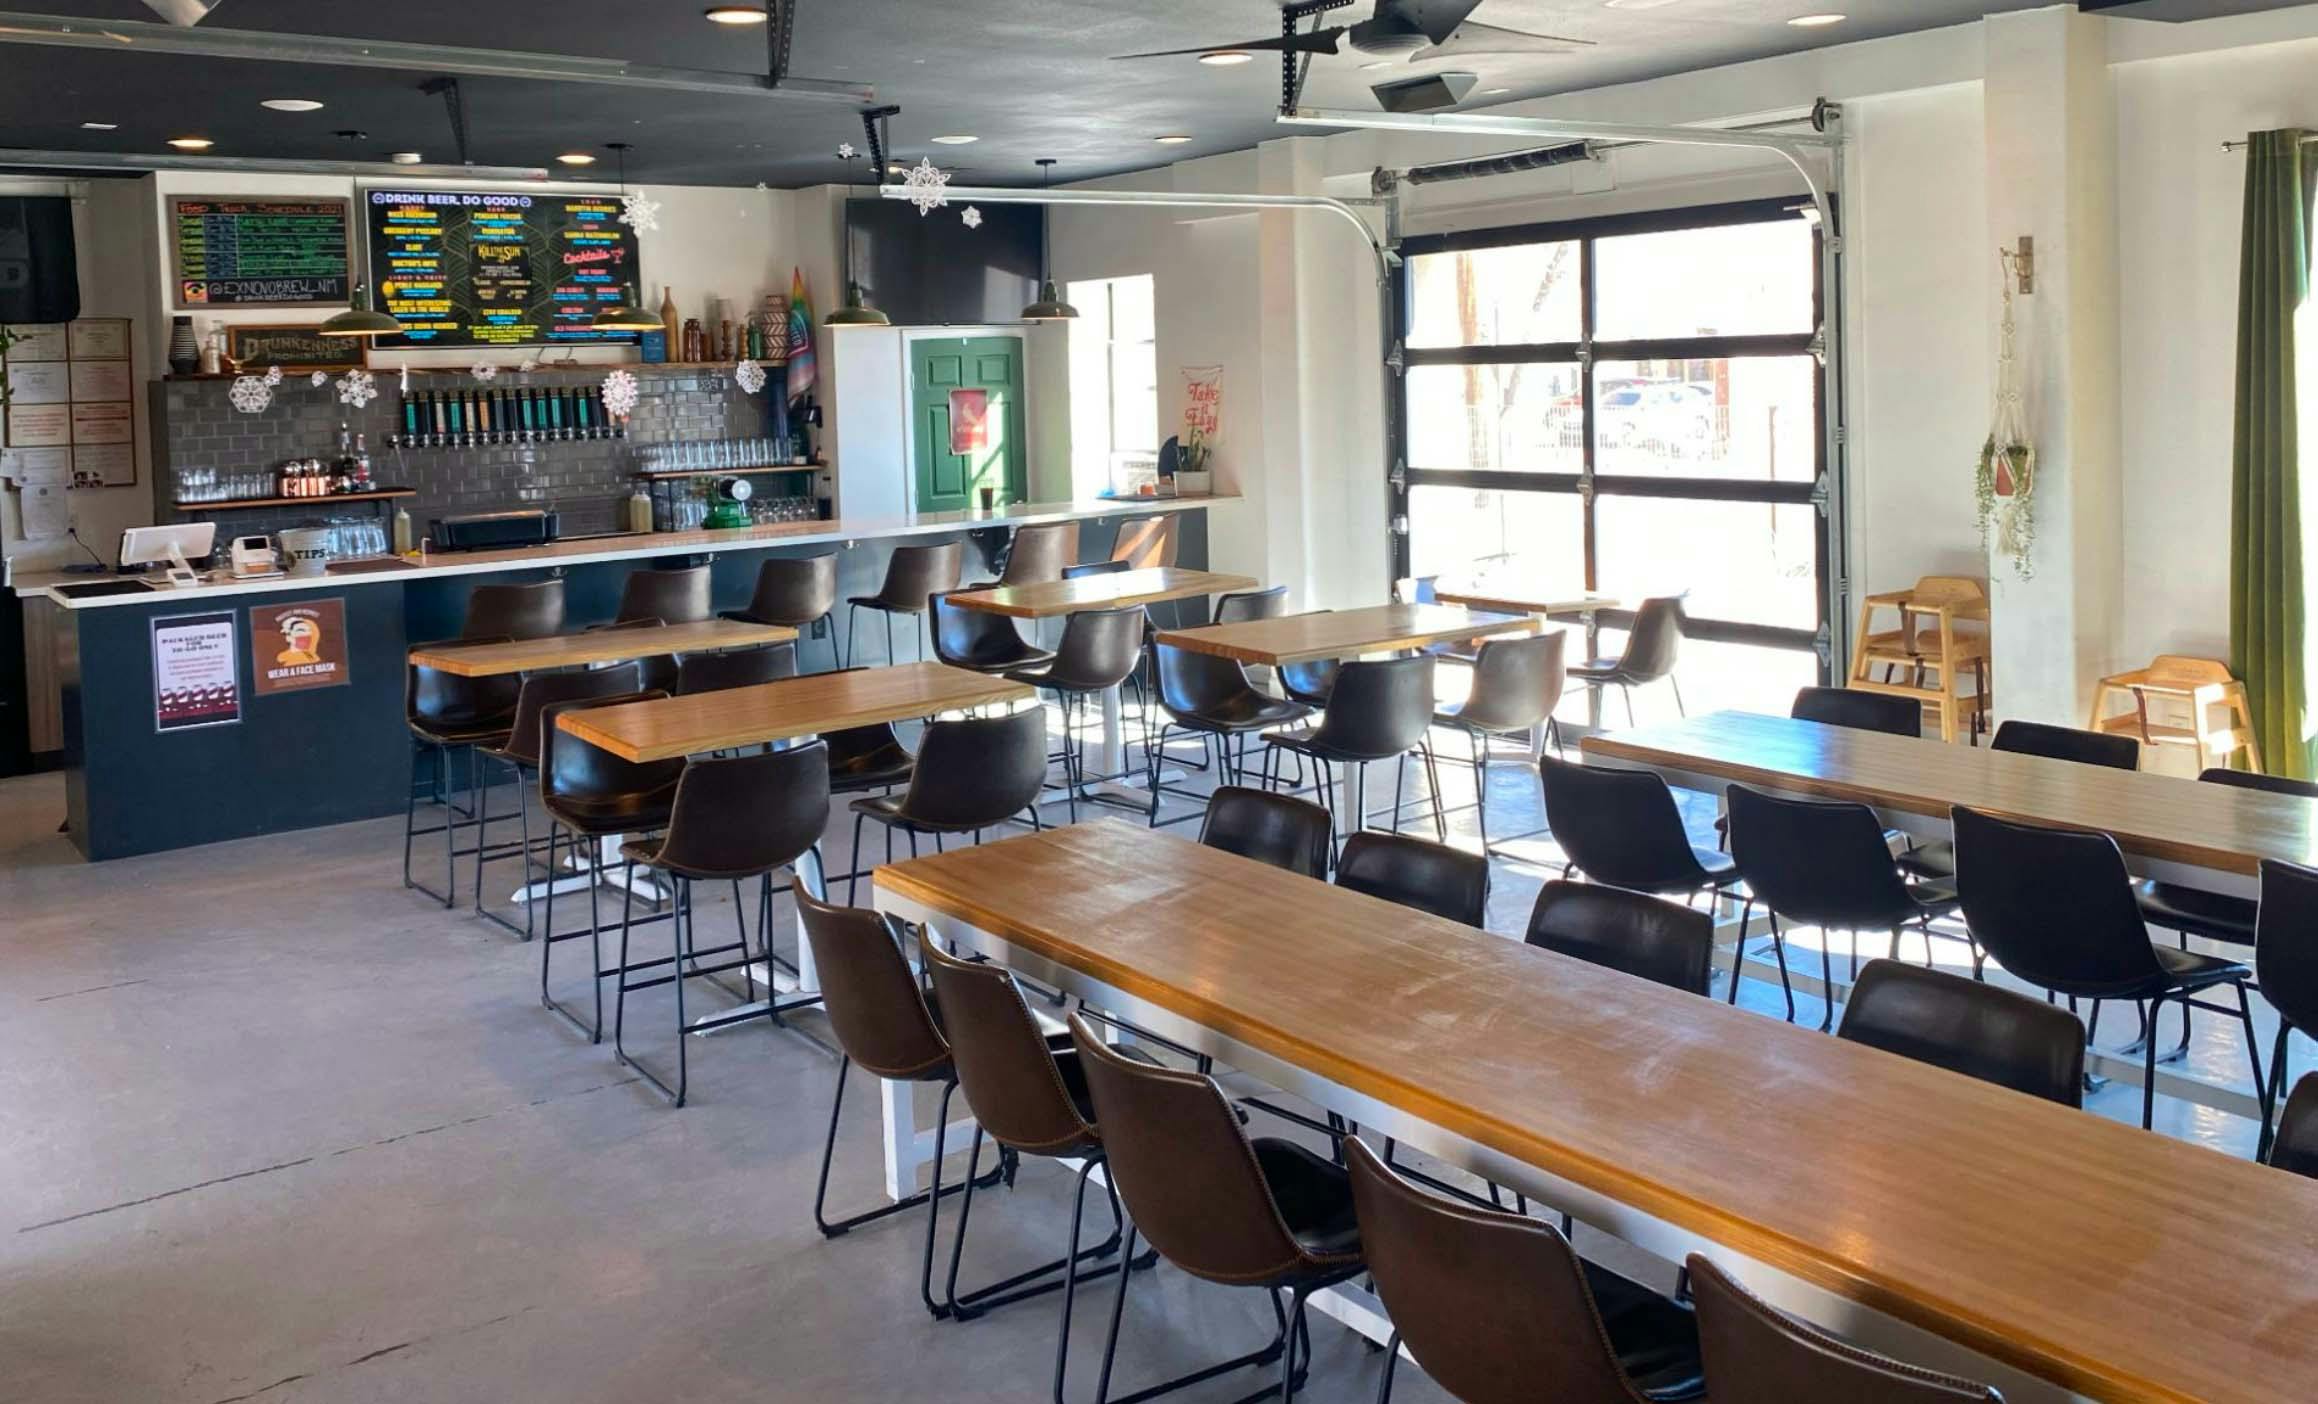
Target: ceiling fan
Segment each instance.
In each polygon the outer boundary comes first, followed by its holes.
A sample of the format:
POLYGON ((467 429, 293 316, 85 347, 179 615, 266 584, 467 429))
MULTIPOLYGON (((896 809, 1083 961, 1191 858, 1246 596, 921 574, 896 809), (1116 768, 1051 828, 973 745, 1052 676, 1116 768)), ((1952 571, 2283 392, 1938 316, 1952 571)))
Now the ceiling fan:
MULTIPOLYGON (((1564 53, 1590 45, 1592 41, 1513 30, 1473 21, 1469 18, 1484 0, 1377 0, 1371 18, 1354 24, 1327 26, 1248 41, 1116 56, 1120 60, 1227 52, 1278 51, 1284 54, 1337 55, 1346 39, 1358 52, 1385 58, 1405 57, 1413 63, 1478 54, 1564 53)), ((1285 11, 1292 24, 1296 6, 1285 11)))

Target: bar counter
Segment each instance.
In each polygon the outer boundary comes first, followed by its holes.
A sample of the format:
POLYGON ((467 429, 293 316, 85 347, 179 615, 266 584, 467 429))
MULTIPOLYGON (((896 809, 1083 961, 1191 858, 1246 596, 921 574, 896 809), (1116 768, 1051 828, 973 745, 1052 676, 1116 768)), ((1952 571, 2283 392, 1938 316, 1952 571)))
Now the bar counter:
MULTIPOLYGON (((877 592, 893 548, 919 537, 965 541, 964 584, 993 578, 1004 542, 1021 525, 1082 522, 1080 559, 1107 559, 1120 518, 1179 513, 1179 563, 1199 569, 1207 564, 1207 508, 1232 498, 1179 498, 1020 504, 995 510, 576 539, 522 549, 436 554, 415 560, 371 562, 347 572, 70 597, 58 589, 116 578, 52 572, 20 576, 14 586, 31 607, 61 610, 53 626, 70 836, 86 858, 107 859, 398 813, 407 801, 410 771, 404 695, 407 649, 460 634, 468 596, 477 585, 555 577, 565 581, 567 633, 611 620, 630 569, 709 564, 716 610, 744 608, 766 557, 839 554, 839 601, 831 634, 808 632, 798 640, 801 668, 822 672, 846 623, 845 599, 877 592), (231 700, 196 685, 205 679, 230 685, 231 700)), ((871 667, 887 662, 885 626, 872 617, 847 661, 871 667)), ((914 659, 913 640, 903 639, 895 651, 914 659)))

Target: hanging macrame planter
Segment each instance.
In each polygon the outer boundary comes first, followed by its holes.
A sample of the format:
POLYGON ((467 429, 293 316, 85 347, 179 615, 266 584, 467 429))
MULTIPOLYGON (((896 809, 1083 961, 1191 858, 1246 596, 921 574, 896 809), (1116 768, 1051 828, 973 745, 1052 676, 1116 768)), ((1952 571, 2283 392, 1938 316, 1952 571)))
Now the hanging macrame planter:
POLYGON ((2038 454, 2029 436, 2017 363, 2011 254, 2000 249, 2002 309, 1993 427, 1981 450, 1976 471, 1977 520, 1984 552, 1991 547, 2010 559, 2019 578, 2032 578, 2035 532, 2034 495, 2038 454))

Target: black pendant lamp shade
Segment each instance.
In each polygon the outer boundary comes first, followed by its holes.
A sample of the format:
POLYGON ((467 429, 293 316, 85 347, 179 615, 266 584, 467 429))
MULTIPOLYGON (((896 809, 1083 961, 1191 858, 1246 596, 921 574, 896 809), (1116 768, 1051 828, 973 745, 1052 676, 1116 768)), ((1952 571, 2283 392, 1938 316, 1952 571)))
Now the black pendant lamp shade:
MULTIPOLYGON (((622 284, 620 300, 609 307, 599 309, 593 314, 590 325, 595 331, 639 332, 662 330, 665 325, 655 311, 640 306, 635 297, 633 284, 622 284)), ((626 195, 624 169, 626 143, 611 143, 609 147, 617 153, 621 194, 624 200, 626 195)))
MULTIPOLYGON (((1037 300, 1025 307, 1020 315, 1020 320, 1033 322, 1075 320, 1080 316, 1077 309, 1062 299, 1057 286, 1051 275, 1051 205, 1041 205, 1041 255, 1044 272, 1037 300)), ((1038 162, 1042 172, 1042 190, 1048 187, 1054 158, 1042 158, 1038 162)))
POLYGON ((856 326, 890 326, 890 317, 869 303, 860 285, 849 280, 844 305, 828 313, 823 320, 823 325, 829 327, 856 326))
POLYGON ((387 314, 363 306, 367 285, 356 284, 348 309, 333 316, 316 329, 319 336, 338 338, 372 338, 401 334, 404 330, 398 320, 387 314))

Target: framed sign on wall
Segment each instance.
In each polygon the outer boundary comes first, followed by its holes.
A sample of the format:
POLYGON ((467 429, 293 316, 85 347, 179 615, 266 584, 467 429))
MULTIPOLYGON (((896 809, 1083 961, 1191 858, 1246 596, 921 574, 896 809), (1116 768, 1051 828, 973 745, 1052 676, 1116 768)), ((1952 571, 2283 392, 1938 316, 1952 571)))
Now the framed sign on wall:
POLYGON ((213 196, 183 196, 170 199, 167 235, 172 253, 172 301, 179 310, 234 306, 344 306, 351 293, 352 245, 349 201, 324 197, 267 199, 213 196))
POLYGON ((280 325, 234 325, 226 327, 225 359, 236 372, 280 366, 285 372, 340 371, 364 366, 366 346, 364 338, 320 336, 318 322, 280 325))

